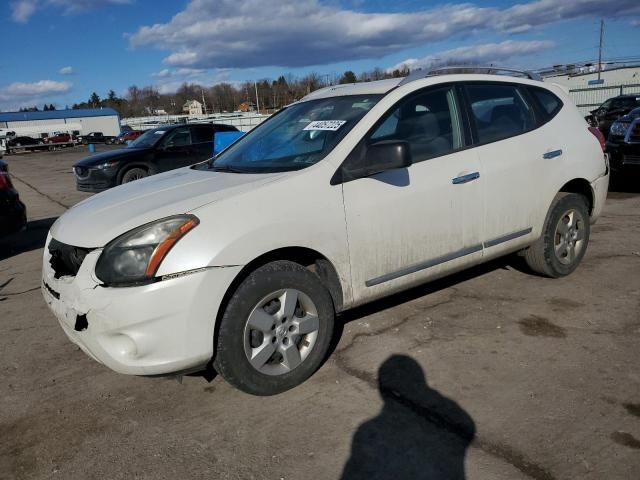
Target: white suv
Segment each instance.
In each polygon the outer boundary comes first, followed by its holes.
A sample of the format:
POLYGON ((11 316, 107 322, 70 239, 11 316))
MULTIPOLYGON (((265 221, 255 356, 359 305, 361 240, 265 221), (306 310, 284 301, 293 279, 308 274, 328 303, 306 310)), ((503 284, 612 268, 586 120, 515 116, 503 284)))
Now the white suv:
POLYGON ((315 92, 279 112, 222 152, 214 161, 161 174, 115 188, 81 202, 58 219, 49 232, 43 262, 42 293, 69 338, 93 358, 120 373, 142 375, 181 373, 211 364, 230 384, 258 396, 279 393, 305 381, 322 363, 330 343, 336 313, 505 254, 521 252, 534 271, 554 278, 572 273, 586 252, 591 225, 603 208, 608 186, 608 166, 600 144, 563 90, 537 80, 492 74, 450 74, 416 74, 408 78, 330 87, 315 92))

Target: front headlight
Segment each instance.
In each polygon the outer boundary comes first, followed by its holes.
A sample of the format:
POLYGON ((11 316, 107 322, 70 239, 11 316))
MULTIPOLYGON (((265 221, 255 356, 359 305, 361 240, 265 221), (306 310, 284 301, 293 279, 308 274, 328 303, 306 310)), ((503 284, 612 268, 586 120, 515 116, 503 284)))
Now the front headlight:
POLYGON ((626 133, 629 126, 629 124, 628 123, 618 122, 614 122, 611 127, 610 129, 610 133, 616 136, 625 136, 626 133))
POLYGON ((95 272, 97 277, 105 284, 109 286, 126 286, 152 282, 162 261, 173 246, 187 233, 199 224, 198 218, 192 215, 178 215, 153 222, 134 229, 122 235, 111 242, 105 247, 97 262, 95 272))

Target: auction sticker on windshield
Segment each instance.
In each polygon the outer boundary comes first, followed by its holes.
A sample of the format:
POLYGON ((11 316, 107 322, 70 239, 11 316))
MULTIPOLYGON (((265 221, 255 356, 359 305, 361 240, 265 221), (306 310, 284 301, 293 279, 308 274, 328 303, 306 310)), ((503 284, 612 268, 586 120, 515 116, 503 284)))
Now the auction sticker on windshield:
POLYGON ((324 121, 313 121, 303 129, 306 130, 315 130, 332 131, 336 131, 347 122, 343 120, 326 120, 324 121))

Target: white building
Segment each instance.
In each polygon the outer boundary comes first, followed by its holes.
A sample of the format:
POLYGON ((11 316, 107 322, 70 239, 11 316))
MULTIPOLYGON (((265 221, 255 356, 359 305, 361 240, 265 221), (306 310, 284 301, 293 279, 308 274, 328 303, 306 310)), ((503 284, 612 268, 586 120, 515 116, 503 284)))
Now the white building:
POLYGON ((576 89, 594 87, 604 87, 625 85, 640 84, 640 66, 624 67, 608 67, 600 72, 600 82, 598 82, 598 74, 596 68, 580 67, 586 70, 580 73, 574 73, 570 74, 564 73, 547 73, 543 74, 545 81, 557 83, 569 89, 576 89))
POLYGON ((543 75, 545 82, 558 84, 569 91, 569 95, 583 115, 587 115, 608 99, 620 95, 640 95, 640 66, 612 67, 608 65, 606 70, 601 71, 599 81, 597 72, 588 71, 583 73, 566 73, 548 72, 543 75))
POLYGON ((202 104, 196 100, 188 100, 183 106, 183 112, 188 113, 189 116, 197 116, 203 114, 202 104))
POLYGON ((110 108, 102 108, 98 109, 83 109, 28 112, 0 112, 0 136, 30 136, 34 138, 44 138, 58 132, 62 132, 77 135, 85 135, 92 132, 100 132, 108 136, 116 136, 120 134, 120 121, 118 112, 110 108))

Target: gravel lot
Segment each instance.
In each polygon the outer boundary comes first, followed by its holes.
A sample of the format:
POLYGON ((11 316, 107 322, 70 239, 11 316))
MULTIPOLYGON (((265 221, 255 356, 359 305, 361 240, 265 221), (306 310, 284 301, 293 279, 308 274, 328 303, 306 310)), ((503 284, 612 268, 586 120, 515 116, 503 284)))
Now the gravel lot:
POLYGON ((273 398, 252 397, 230 388, 220 377, 144 378, 119 375, 92 361, 67 339, 43 301, 39 287, 42 248, 48 227, 63 211, 89 195, 77 192, 70 166, 86 154, 83 148, 5 157, 29 213, 29 230, 0 242, 0 400, 0 479, 134 479, 335 479, 339 478, 456 479, 633 479, 640 469, 640 176, 611 192, 604 215, 593 228, 590 246, 582 265, 571 277, 554 281, 528 274, 516 257, 498 261, 342 315, 334 352, 319 372, 299 388, 273 398))

